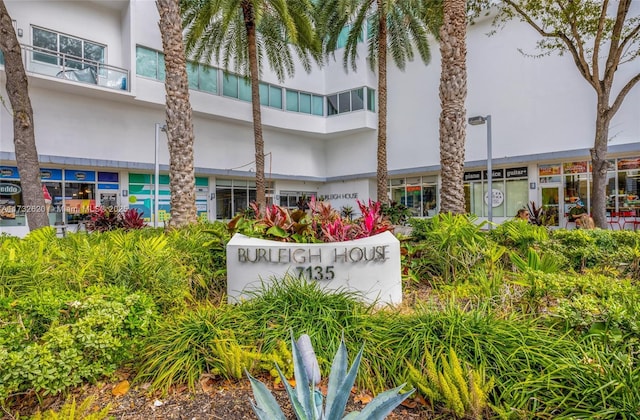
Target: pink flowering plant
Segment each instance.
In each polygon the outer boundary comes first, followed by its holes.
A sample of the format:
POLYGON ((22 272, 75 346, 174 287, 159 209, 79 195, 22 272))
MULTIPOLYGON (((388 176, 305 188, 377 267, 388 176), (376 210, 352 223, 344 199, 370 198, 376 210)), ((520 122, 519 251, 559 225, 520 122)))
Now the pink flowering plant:
POLYGON ((370 200, 366 203, 357 202, 362 217, 356 218, 350 218, 344 217, 327 202, 319 201, 312 197, 308 204, 307 210, 300 209, 290 210, 274 204, 267 206, 262 212, 255 203, 251 203, 251 211, 239 214, 227 224, 231 234, 238 232, 253 237, 286 242, 311 243, 338 242, 358 239, 393 230, 393 226, 387 216, 383 215, 381 203, 370 200))

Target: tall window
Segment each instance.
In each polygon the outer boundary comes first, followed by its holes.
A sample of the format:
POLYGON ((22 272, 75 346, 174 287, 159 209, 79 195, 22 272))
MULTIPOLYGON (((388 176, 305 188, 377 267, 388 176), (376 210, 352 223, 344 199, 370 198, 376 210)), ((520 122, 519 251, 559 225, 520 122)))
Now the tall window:
POLYGON ((437 176, 422 176, 405 178, 393 179, 389 181, 391 200, 400 204, 407 206, 413 217, 426 217, 435 215, 437 212, 437 199, 438 195, 437 184, 437 176))
POLYGON ((492 169, 492 184, 490 193, 487 183, 488 177, 487 171, 464 172, 464 184, 466 211, 481 217, 488 217, 488 206, 492 205, 492 215, 496 217, 514 217, 518 210, 527 206, 528 202, 528 167, 517 167, 516 168, 492 169))
MULTIPOLYGON (((238 213, 248 209, 250 203, 256 201, 256 186, 254 180, 236 179, 216 179, 216 219, 220 220, 231 219, 238 213)), ((271 204, 273 197, 273 184, 270 182, 265 182, 267 200, 267 204, 271 204)))
POLYGON ((87 68, 91 68, 97 71, 97 63, 105 63, 106 48, 104 45, 94 42, 36 27, 33 27, 33 45, 38 52, 34 52, 33 56, 33 60, 80 70, 87 68))

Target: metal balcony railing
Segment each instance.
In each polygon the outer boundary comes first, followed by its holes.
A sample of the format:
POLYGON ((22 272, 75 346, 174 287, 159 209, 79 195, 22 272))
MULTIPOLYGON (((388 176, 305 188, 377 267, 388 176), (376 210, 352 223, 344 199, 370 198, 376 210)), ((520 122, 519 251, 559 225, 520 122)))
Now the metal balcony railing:
POLYGON ((81 83, 91 84, 116 90, 120 90, 129 91, 129 70, 109 65, 103 63, 49 50, 43 48, 25 45, 21 45, 25 69, 29 73, 45 75, 78 82, 81 83))

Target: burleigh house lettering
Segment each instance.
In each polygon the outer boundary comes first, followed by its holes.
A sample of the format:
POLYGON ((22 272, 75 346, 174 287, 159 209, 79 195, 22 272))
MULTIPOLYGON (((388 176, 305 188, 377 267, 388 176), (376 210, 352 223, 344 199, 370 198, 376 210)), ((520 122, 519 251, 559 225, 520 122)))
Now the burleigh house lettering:
POLYGON ((310 263, 314 262, 318 263, 322 263, 322 254, 321 249, 287 248, 238 248, 238 261, 241 263, 265 263, 288 264, 294 263, 299 264, 310 263))
POLYGON ((387 260, 387 251, 388 245, 383 246, 361 247, 334 249, 334 262, 354 263, 361 262, 383 262, 387 260))
POLYGON ((280 242, 249 237, 236 233, 227 245, 227 289, 229 302, 233 303, 252 296, 248 291, 258 289, 272 282, 276 282, 287 276, 293 276, 316 282, 329 291, 346 290, 355 292, 368 302, 389 303, 396 304, 402 301, 400 255, 399 241, 391 232, 387 231, 380 234, 355 240, 339 242, 307 244, 280 242))
POLYGON ((334 263, 351 263, 384 262, 388 259, 388 245, 378 245, 380 246, 358 247, 337 247, 333 250, 320 248, 314 249, 281 247, 283 248, 237 248, 237 262, 244 263, 298 264, 313 263, 319 264, 323 264, 323 252, 331 258, 324 258, 324 261, 330 261, 334 263))
POLYGON ((348 199, 358 199, 358 195, 357 191, 352 193, 332 194, 321 195, 318 199, 325 200, 329 200, 348 199))

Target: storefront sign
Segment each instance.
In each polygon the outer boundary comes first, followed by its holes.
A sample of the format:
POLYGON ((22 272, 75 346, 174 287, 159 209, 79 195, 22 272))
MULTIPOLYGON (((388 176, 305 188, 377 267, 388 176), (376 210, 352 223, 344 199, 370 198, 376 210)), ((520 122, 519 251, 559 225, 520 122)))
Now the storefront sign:
POLYGON ((60 169, 53 169, 41 168, 40 173, 41 179, 44 181, 61 181, 62 179, 62 170, 60 169))
POLYGON ((475 171, 471 172, 465 172, 464 175, 464 181, 480 181, 482 178, 482 172, 480 171, 475 171))
POLYGON ((528 177, 528 168, 526 167, 521 167, 517 168, 507 168, 506 171, 506 177, 507 179, 516 178, 521 178, 528 177))
MULTIPOLYGON (((492 169, 492 180, 501 179, 504 177, 504 170, 502 169, 492 169)), ((488 179, 488 171, 484 170, 483 173, 483 177, 484 179, 488 179)))
POLYGON ((563 163, 564 174, 588 173, 588 163, 585 161, 582 161, 578 162, 567 162, 563 163))
POLYGON ((67 170, 65 170, 65 181, 78 181, 95 182, 96 177, 95 172, 91 171, 67 170))
POLYGON ((0 183, 0 195, 15 195, 20 193, 21 192, 21 188, 19 185, 6 183, 0 183))
POLYGON ((18 172, 17 167, 4 166, 0 166, 0 178, 12 178, 17 179, 18 177, 18 172))
POLYGON ((319 244, 289 243, 252 238, 239 234, 234 235, 227 245, 227 290, 229 303, 238 302, 249 297, 247 292, 261 288, 288 275, 302 278, 319 283, 321 287, 329 291, 346 290, 359 293, 365 302, 371 302, 398 304, 402 299, 400 256, 399 240, 390 231, 378 235, 351 241, 319 244))
POLYGON ((622 159, 618 159, 618 168, 619 170, 634 169, 640 169, 640 158, 626 158, 622 159))
POLYGON ((543 165, 539 166, 539 176, 549 176, 560 175, 561 173, 561 165, 557 164, 558 165, 543 165))

